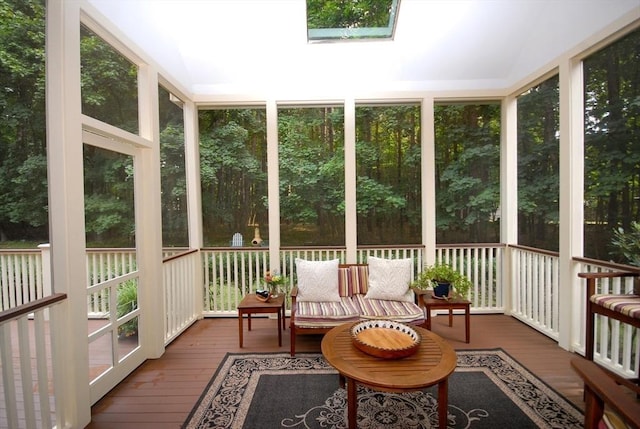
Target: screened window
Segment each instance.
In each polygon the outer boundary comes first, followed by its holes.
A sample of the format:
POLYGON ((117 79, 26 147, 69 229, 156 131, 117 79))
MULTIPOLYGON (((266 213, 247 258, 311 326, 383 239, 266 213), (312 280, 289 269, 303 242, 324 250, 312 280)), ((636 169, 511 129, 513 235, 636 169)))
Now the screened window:
POLYGON ((280 190, 281 242, 285 246, 304 245, 345 245, 344 218, 344 111, 343 107, 325 106, 326 107, 282 108, 278 111, 279 166, 280 190))
POLYGON ((500 198, 500 106, 496 104, 442 104, 435 107, 435 152, 436 222, 437 226, 436 239, 438 243, 457 243, 500 242, 499 206, 500 198))
POLYGON ((518 101, 518 244, 554 251, 558 251, 559 223, 559 97, 558 76, 555 76, 519 95, 518 101))
POLYGON ((84 149, 85 222, 87 247, 91 248, 118 247, 135 248, 134 182, 133 177, 133 160, 131 156, 122 154, 85 144, 84 149))
POLYGON ((395 244, 412 244, 421 243, 421 168, 420 105, 394 105, 356 106, 356 146, 357 180, 356 188, 358 231, 358 245, 395 244))
POLYGON ((138 120, 138 106, 137 67, 129 61, 110 45, 85 26, 81 25, 81 73, 82 113, 109 124, 137 134, 139 129, 138 120))
POLYGON ((9 248, 24 247, 34 248, 39 244, 48 242, 48 209, 45 94, 45 2, 41 0, 30 1, 16 0, 0 1, 0 50, 2 54, 0 61, 0 189, 0 246, 9 248))
POLYGON ((262 246, 267 244, 268 232, 266 110, 256 109, 236 109, 204 110, 199 112, 201 180, 203 227, 203 242, 205 246, 262 246))
POLYGON ((179 99, 162 87, 159 87, 160 151, 161 162, 162 214, 163 247, 175 246, 186 247, 189 243, 187 219, 187 204, 185 158, 184 124, 182 103, 179 99))
POLYGON ((308 41, 376 39, 390 39, 394 36, 395 27, 400 0, 337 0, 306 0, 308 41))
POLYGON ((640 56, 640 31, 636 31, 584 60, 585 104, 585 230, 584 251, 585 256, 602 260, 612 260, 624 263, 636 261, 640 265, 640 227, 637 223, 640 219, 640 101, 640 56))

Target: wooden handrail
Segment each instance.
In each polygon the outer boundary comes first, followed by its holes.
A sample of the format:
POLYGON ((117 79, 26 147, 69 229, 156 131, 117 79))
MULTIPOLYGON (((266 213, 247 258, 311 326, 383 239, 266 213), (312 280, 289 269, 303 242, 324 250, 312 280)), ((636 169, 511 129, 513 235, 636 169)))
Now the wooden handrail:
POLYGON ((68 298, 66 293, 56 293, 51 295, 7 310, 0 313, 0 324, 16 319, 22 316, 52 305, 68 298))
POLYGON ((190 249, 185 251, 184 251, 166 258, 161 262, 166 263, 171 261, 188 255, 194 253, 198 252, 198 249, 190 249))

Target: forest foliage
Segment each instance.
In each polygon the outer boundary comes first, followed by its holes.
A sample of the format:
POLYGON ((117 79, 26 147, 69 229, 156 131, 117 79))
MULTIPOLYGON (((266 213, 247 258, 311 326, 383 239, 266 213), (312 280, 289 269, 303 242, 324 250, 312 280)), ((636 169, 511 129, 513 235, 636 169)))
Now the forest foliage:
MULTIPOLYGON (((616 250, 616 234, 633 233, 640 214, 640 34, 639 30, 589 56, 584 62, 585 100, 585 256, 626 262, 624 254, 616 250)), ((0 116, 0 242, 22 240, 46 243, 48 235, 45 106, 44 6, 43 0, 0 0, 0 116)), ((435 180, 437 243, 500 242, 500 102, 436 104, 435 113, 435 172, 425 172, 435 180)), ((281 107, 278 112, 278 137, 280 220, 282 245, 344 244, 345 177, 344 109, 339 105, 312 107, 281 107)), ((359 244, 408 244, 421 242, 422 154, 420 106, 411 104, 356 106, 356 200, 359 244)), ((249 242, 257 225, 264 241, 268 241, 268 223, 267 166, 266 113, 264 108, 201 110, 199 116, 204 245, 227 246, 234 232, 241 231, 249 242)), ((557 75, 522 94, 518 100, 518 177, 519 237, 520 243, 557 251, 559 212, 559 100, 557 75)), ((129 245, 134 242, 132 161, 127 157, 99 156, 93 148, 85 147, 86 226, 88 242, 98 245, 129 245)), ((134 133, 138 132, 137 113, 137 68, 87 29, 82 28, 82 112, 134 133)), ((186 183, 182 110, 169 92, 160 87, 161 151, 163 238, 165 245, 187 245, 186 183)))

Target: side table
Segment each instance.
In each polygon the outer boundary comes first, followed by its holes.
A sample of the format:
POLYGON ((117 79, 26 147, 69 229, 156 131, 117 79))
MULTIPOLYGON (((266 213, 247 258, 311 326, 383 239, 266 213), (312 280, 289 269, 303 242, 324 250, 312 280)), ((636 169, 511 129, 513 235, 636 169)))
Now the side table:
POLYGON ((262 302, 257 299, 255 294, 247 294, 237 306, 239 326, 239 347, 243 348, 243 321, 245 313, 248 317, 248 331, 251 331, 251 314, 277 313, 278 342, 279 346, 282 346, 282 331, 285 330, 285 316, 284 295, 282 294, 276 297, 272 297, 268 302, 262 302))
POLYGON ((465 337, 466 343, 470 343, 470 301, 458 298, 451 298, 447 300, 434 298, 429 294, 425 294, 420 297, 422 305, 425 307, 426 313, 426 328, 431 330, 431 310, 444 309, 448 309, 449 323, 449 327, 452 327, 453 319, 452 317, 454 309, 460 309, 464 310, 465 320, 465 337))

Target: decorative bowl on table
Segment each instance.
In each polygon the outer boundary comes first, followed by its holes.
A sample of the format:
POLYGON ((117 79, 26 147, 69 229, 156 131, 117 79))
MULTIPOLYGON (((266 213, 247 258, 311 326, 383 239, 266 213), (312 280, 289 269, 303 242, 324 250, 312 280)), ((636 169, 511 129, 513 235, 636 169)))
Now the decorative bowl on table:
POLYGON ((270 298, 270 292, 267 290, 256 290, 255 296, 256 294, 256 299, 261 302, 268 302, 270 298))
POLYGON ((419 347, 421 341, 421 337, 419 333, 411 327, 405 324, 388 320, 367 320, 355 324, 351 329, 351 336, 355 347, 367 354, 377 357, 387 359, 397 359, 406 357, 415 353, 419 347))

